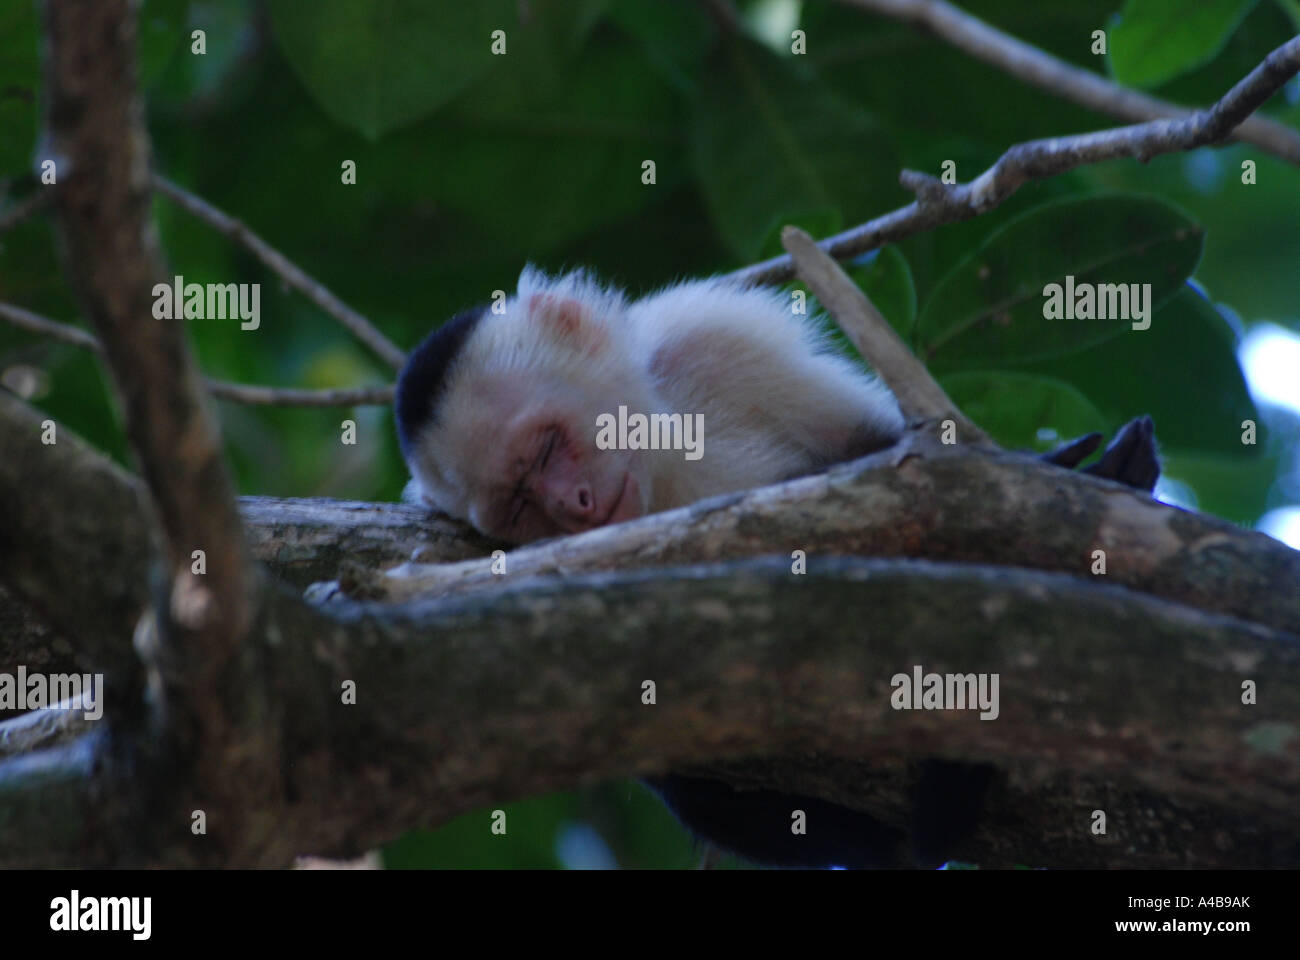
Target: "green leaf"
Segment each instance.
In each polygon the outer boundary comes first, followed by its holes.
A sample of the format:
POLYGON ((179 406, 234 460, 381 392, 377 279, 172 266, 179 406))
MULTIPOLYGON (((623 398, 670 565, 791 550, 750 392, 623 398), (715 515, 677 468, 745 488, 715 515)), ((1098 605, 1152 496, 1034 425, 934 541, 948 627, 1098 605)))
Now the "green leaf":
POLYGON ((463 3, 429 3, 422 0, 312 0, 269 0, 269 11, 276 38, 287 59, 324 110, 339 122, 373 139, 386 131, 420 117, 447 102, 496 63, 509 60, 513 50, 516 3, 511 0, 479 0, 463 3), (490 49, 492 30, 507 31, 507 55, 493 56, 490 49))
POLYGON ((835 234, 843 228, 843 218, 839 210, 832 206, 819 209, 800 212, 793 212, 775 217, 769 226, 765 239, 761 247, 759 259, 766 259, 782 255, 786 252, 781 239, 783 228, 788 225, 798 227, 815 239, 819 239, 835 234))
POLYGON ((714 41, 716 32, 714 22, 700 3, 664 3, 660 0, 616 0, 609 12, 609 17, 618 27, 637 40, 648 59, 679 91, 688 92, 694 89, 697 69, 714 41))
POLYGON ((1016 366, 1019 371, 1060 378, 1082 391, 1115 426, 1143 413, 1152 415, 1158 440, 1164 448, 1198 455, 1229 456, 1239 460, 1259 456, 1259 448, 1241 445, 1242 420, 1260 420, 1236 357, 1236 334, 1218 310, 1192 287, 1185 284, 1166 304, 1155 312, 1149 330, 1131 330, 1073 355, 1016 366))
POLYGON ((168 61, 159 76, 155 77, 149 91, 149 109, 151 121, 157 121, 160 111, 178 111, 187 116, 192 114, 194 98, 214 103, 233 93, 227 85, 243 67, 239 80, 249 82, 249 51, 255 32, 248 24, 253 18, 253 0, 225 0, 221 3, 199 2, 192 5, 181 38, 181 55, 168 61), (192 32, 202 28, 205 39, 205 54, 192 54, 192 32))
POLYGON ((1127 87, 1154 87, 1213 59, 1258 0, 1127 0, 1117 23, 1108 30, 1109 63, 1115 79, 1127 87))
POLYGON ((582 46, 596 25, 606 14, 611 0, 534 0, 530 15, 543 21, 551 32, 554 42, 566 54, 576 53, 582 46))
POLYGON ((433 866, 455 869, 515 868, 552 869, 558 867, 554 839, 562 825, 580 815, 577 794, 556 793, 500 805, 505 814, 509 830, 502 836, 493 836, 489 831, 492 815, 490 809, 463 814, 435 830, 412 830, 383 848, 382 855, 386 869, 404 869, 433 866))
POLYGON ((1039 451, 1049 451, 1064 442, 1092 432, 1109 432, 1111 425, 1103 413, 1080 391, 1068 383, 1047 376, 998 370, 955 373, 942 378, 940 383, 958 408, 986 431, 1000 444, 1006 447, 1039 451))
POLYGON ((1153 309, 1177 290, 1190 275, 1201 256, 1203 229, 1178 208, 1154 198, 1114 195, 1059 201, 1036 207, 991 234, 981 247, 942 278, 923 308, 916 328, 921 358, 937 369, 1000 367, 1007 361, 1026 361, 1079 350, 1130 328, 1130 319, 1046 319, 1046 285, 1063 284, 1070 275, 1077 284, 1150 284, 1153 309))
POLYGON ((910 344, 916 319, 917 299, 912 276, 907 260, 895 246, 887 245, 876 252, 870 261, 850 269, 850 275, 904 341, 910 344))
MULTIPOLYGON (((801 25, 808 33, 808 58, 826 81, 853 103, 862 105, 888 127, 907 167, 938 175, 942 159, 957 160, 961 179, 993 162, 1007 146, 1024 140, 1098 128, 1114 122, 954 50, 947 41, 905 23, 871 15, 849 3, 807 2, 802 4, 801 25), (986 147, 977 155, 961 148, 960 140, 986 147)), ((1097 58, 1090 53, 1091 35, 1120 4, 1117 0, 1071 0, 1062 3, 1039 0, 982 0, 954 5, 1008 34, 1085 69, 1097 70, 1097 58)))
POLYGON ((732 41, 720 51, 702 82, 691 127, 695 166, 717 229, 741 261, 755 260, 773 224, 780 217, 830 207, 838 209, 845 222, 858 222, 902 199, 892 149, 874 120, 861 109, 838 98, 809 71, 750 42, 732 41))
POLYGON ((39 82, 39 47, 35 4, 22 2, 5 5, 0 11, 0 132, 0 181, 9 175, 30 170, 35 142, 37 123, 37 101, 39 82))
MULTIPOLYGON (((1195 451, 1183 452, 1162 444, 1162 472, 1168 478, 1188 484, 1195 496, 1195 508, 1233 522, 1253 526, 1270 507, 1270 496, 1279 475, 1290 472, 1291 450, 1268 450, 1260 436, 1260 454, 1253 459, 1245 459, 1239 454, 1218 456, 1195 451)), ((1161 432, 1157 424, 1157 439, 1161 432)))
POLYGON ((185 0, 144 0, 139 17, 139 51, 141 85, 146 86, 158 76, 184 40, 188 51, 189 37, 186 29, 189 1, 185 0))
MULTIPOLYGON (((1275 3, 1256 3, 1241 23, 1232 30, 1223 48, 1208 61, 1164 83, 1154 91, 1162 98, 1176 103, 1207 104, 1214 102, 1258 65, 1274 49, 1291 38, 1296 32, 1295 26, 1281 7, 1275 3)), ((1260 113, 1280 113, 1287 107, 1287 97, 1275 97, 1261 107, 1260 113)))

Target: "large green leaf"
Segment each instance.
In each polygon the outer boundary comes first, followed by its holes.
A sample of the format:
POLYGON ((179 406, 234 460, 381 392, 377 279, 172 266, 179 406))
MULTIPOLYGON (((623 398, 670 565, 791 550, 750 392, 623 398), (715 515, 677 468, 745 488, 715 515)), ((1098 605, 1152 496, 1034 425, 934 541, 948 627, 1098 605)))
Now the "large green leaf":
POLYGON ((1242 423, 1245 419, 1260 420, 1236 358, 1236 334, 1218 310, 1190 285, 1184 285, 1153 317, 1149 330, 1131 330, 1077 354, 1015 366, 1016 370, 1055 377, 1070 383, 1083 393, 1116 425, 1141 414, 1150 414, 1155 422, 1157 440, 1167 449, 1191 454, 1251 458, 1258 456, 1260 448, 1241 445, 1242 423))
MULTIPOLYGON (((1276 2, 1255 3, 1240 23, 1231 31, 1225 44, 1211 59, 1165 82, 1153 91, 1162 98, 1176 103, 1207 104, 1218 99, 1259 64, 1271 51, 1292 37, 1297 30, 1284 10, 1276 2)), ((1261 113, 1280 112, 1286 108, 1289 99, 1283 96, 1273 98, 1261 108, 1261 113)))
POLYGON ((1196 220, 1206 226, 1204 254, 1195 274, 1219 300, 1232 304, 1245 318, 1268 317, 1285 322, 1287 317, 1300 317, 1300 288, 1295 279, 1296 264, 1300 262, 1300 191, 1295 167, 1279 158, 1266 155, 1251 145, 1242 144, 1214 149, 1204 148, 1193 153, 1156 158, 1149 164, 1108 164, 1082 173, 1091 190, 1155 193, 1189 211, 1196 220), (1253 164, 1258 183, 1242 184, 1242 162, 1248 160, 1253 164))
POLYGON ((1002 227, 939 282, 923 308, 916 332, 922 358, 939 369, 1003 366, 1006 361, 1026 361, 1081 349, 1130 328, 1129 319, 1045 319, 1046 285, 1063 284, 1070 275, 1076 284, 1151 284, 1151 305, 1158 306, 1188 278, 1200 258, 1203 235, 1201 228, 1179 209, 1154 198, 1117 195, 1057 201, 1037 207, 1002 227))
POLYGON ((511 35, 516 22, 515 0, 477 0, 460 3, 430 3, 423 0, 311 0, 269 0, 270 18, 280 47, 316 100, 335 120, 372 138, 430 112, 451 99, 495 63, 509 62, 511 35), (492 31, 499 29, 507 32, 507 54, 494 57, 490 49, 492 31))
POLYGON ((722 47, 701 85, 691 126, 695 166, 717 229, 741 260, 755 259, 773 224, 781 217, 829 207, 839 208, 845 222, 857 222, 903 198, 896 182, 897 168, 888 140, 868 113, 838 98, 809 71, 754 44, 736 40, 722 47))
POLYGON ((1121 84, 1137 87, 1154 87, 1211 60, 1222 48, 1257 0, 1127 0, 1117 23, 1108 30, 1109 61, 1113 75, 1121 84))
POLYGON ((1269 494, 1274 489, 1279 473, 1289 471, 1290 452, 1262 448, 1259 456, 1251 461, 1238 456, 1210 455, 1169 449, 1167 445, 1162 451, 1162 471, 1165 477, 1188 484, 1196 496, 1195 508, 1237 523, 1253 526, 1268 508, 1278 504, 1270 502, 1269 494))
POLYGON ((693 91, 697 69, 714 41, 716 32, 713 20, 702 5, 697 3, 664 3, 660 0, 617 0, 608 11, 610 19, 629 35, 636 38, 649 61, 680 91, 693 91))
POLYGON ((1000 444, 1006 447, 1044 451, 1054 448, 1062 442, 1094 431, 1107 432, 1113 426, 1086 396, 1069 383, 1039 374, 1029 374, 999 370, 956 373, 942 378, 940 383, 958 408, 986 431, 1000 444))

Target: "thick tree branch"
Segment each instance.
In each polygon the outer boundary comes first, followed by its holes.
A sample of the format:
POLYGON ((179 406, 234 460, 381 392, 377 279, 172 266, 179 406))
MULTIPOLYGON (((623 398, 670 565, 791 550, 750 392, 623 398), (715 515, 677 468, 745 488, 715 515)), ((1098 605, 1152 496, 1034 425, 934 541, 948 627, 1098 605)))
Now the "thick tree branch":
MULTIPOLYGON (((922 557, 937 560, 1022 566, 1068 573, 1096 583, 1111 583, 1289 631, 1300 632, 1300 594, 1289 586, 1300 582, 1300 553, 1261 533, 1242 531, 1229 523, 1162 504, 1119 484, 1069 472, 1024 455, 966 446, 946 445, 916 433, 901 445, 817 475, 712 500, 623 524, 516 549, 506 557, 507 579, 576 575, 602 569, 642 569, 658 565, 728 560, 764 552, 922 557), (1096 574, 1097 550, 1104 551, 1105 574, 1096 574)), ((362 583, 361 595, 405 601, 432 594, 498 589, 504 578, 492 572, 490 558, 451 564, 405 564, 362 583)))
MULTIPOLYGON (((972 852, 997 851, 995 862, 1039 864, 1270 864, 1295 856, 1300 739, 1282 732, 1300 710, 1300 647, 1295 638, 1128 591, 1034 571, 912 561, 839 558, 794 575, 784 559, 643 574, 624 572, 510 587, 485 595, 407 606, 339 605, 329 621, 291 601, 275 601, 254 636, 293 764, 285 769, 286 803, 256 863, 288 862, 294 853, 356 854, 407 829, 545 790, 744 757, 822 758, 821 771, 773 766, 743 774, 897 818, 906 796, 888 773, 909 759, 930 756, 995 763, 1005 774, 1009 799, 996 799, 972 852), (999 673, 999 717, 981 721, 974 711, 890 710, 891 677, 920 665, 925 671, 999 673), (1143 789, 1174 798, 1190 824, 1221 816, 1210 834, 1152 843, 1136 827, 1146 815, 1126 802, 1143 789), (1048 783, 1059 790, 1061 755, 1069 755, 1074 806, 1049 806, 1057 818, 1030 831, 1004 815, 1048 783), (1087 812, 1102 803, 1121 824, 1106 841, 1089 837, 1087 812), (1242 706, 1240 684, 1251 678, 1268 689, 1266 706, 1242 706), (641 684, 657 683, 656 706, 641 703, 641 684), (343 682, 356 683, 356 704, 340 702, 343 682)), ((84 849, 65 845, 86 833, 78 820, 50 833, 31 804, 12 803, 18 829, 0 834, 0 862, 83 863, 84 849)), ((66 786, 47 800, 73 809, 86 784, 66 786)), ((0 762, 0 805, 11 767, 0 762)))
POLYGON ((147 598, 151 549, 143 489, 138 480, 56 424, 53 444, 44 443, 43 415, 4 390, 0 391, 0 498, 20 508, 0 510, 0 580, 40 612, 44 620, 75 643, 79 662, 88 667, 131 667, 136 661, 129 642, 147 598))
MULTIPOLYGON (((1004 33, 942 0, 840 0, 840 2, 920 27, 974 57, 1032 85, 1096 111, 1134 122, 1192 117, 1194 110, 1125 88, 1094 73, 1061 60, 1013 36, 1004 33)), ((1234 130, 1233 138, 1248 143, 1300 166, 1300 134, 1266 117, 1249 117, 1234 130)))
MULTIPOLYGON (((43 443, 45 415, 4 390, 0 390, 0 500, 23 507, 0 511, 0 580, 73 646, 59 655, 88 667, 129 666, 137 662, 129 641, 147 601, 152 560, 146 492, 139 479, 123 470, 60 424, 55 424, 54 444, 43 443)), ((301 588, 313 582, 337 577, 341 568, 380 569, 418 556, 445 561, 482 556, 500 545, 447 518, 432 517, 415 505, 244 497, 239 504, 251 550, 278 577, 301 588)), ((22 615, 6 597, 0 597, 1 623, 0 670, 25 661, 29 666, 49 655, 50 638, 41 625, 24 624, 22 615), (26 649, 19 643, 20 633, 31 637, 26 649)))
POLYGON ((425 507, 410 504, 357 502, 326 499, 287 499, 264 497, 243 497, 240 504, 253 554, 279 578, 299 588, 338 577, 341 569, 346 577, 360 576, 420 557, 425 562, 447 562, 482 557, 505 545, 486 538, 467 525, 442 515, 430 515, 425 507))
POLYGON ((244 246, 261 262, 279 276, 289 286, 297 290, 319 308, 342 324, 377 355, 398 370, 405 364, 405 353, 393 343, 365 317, 345 304, 325 287, 307 274, 245 225, 207 202, 159 175, 155 175, 152 180, 155 189, 216 230, 244 246))
POLYGON ((46 749, 77 738, 93 729, 95 721, 85 716, 89 711, 81 707, 81 700, 64 701, 48 709, 36 709, 0 723, 0 758, 28 753, 38 749, 46 749))
MULTIPOLYGON (((918 194, 915 202, 819 242, 818 246, 832 258, 843 260, 946 223, 970 219, 999 205, 1027 181, 1047 179, 1086 164, 1130 156, 1144 161, 1161 154, 1189 150, 1223 140, 1300 70, 1300 36, 1273 50, 1265 60, 1212 106, 1179 119, 1166 119, 1079 135, 1031 141, 1010 147, 995 164, 969 183, 949 185, 921 172, 903 170, 899 182, 918 194)), ((753 284, 778 284, 794 276, 794 264, 787 254, 737 270, 728 276, 753 284)))

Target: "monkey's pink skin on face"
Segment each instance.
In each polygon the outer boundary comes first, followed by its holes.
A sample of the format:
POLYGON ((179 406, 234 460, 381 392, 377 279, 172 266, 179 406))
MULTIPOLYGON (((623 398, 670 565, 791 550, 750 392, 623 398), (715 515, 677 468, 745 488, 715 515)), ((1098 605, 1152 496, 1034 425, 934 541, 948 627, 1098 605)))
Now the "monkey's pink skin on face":
POLYGON ((640 485, 631 469, 612 471, 610 459, 603 454, 573 442, 568 429, 559 427, 551 429, 536 468, 523 482, 531 502, 559 527, 569 532, 577 532, 641 515, 644 508, 640 498, 640 485))
POLYGON ((625 475, 622 487, 617 494, 608 514, 596 525, 600 526, 621 522, 639 517, 644 513, 640 486, 635 476, 630 472, 625 475))

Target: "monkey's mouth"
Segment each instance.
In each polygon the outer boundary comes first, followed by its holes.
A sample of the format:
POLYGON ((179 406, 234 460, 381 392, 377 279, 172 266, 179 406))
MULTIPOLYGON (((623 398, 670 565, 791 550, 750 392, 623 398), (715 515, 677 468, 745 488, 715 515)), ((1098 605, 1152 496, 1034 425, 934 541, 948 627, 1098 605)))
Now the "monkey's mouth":
POLYGON ((639 484, 630 470, 625 473, 622 486, 608 514, 597 526, 603 526, 620 522, 640 516, 641 510, 639 500, 639 484))

